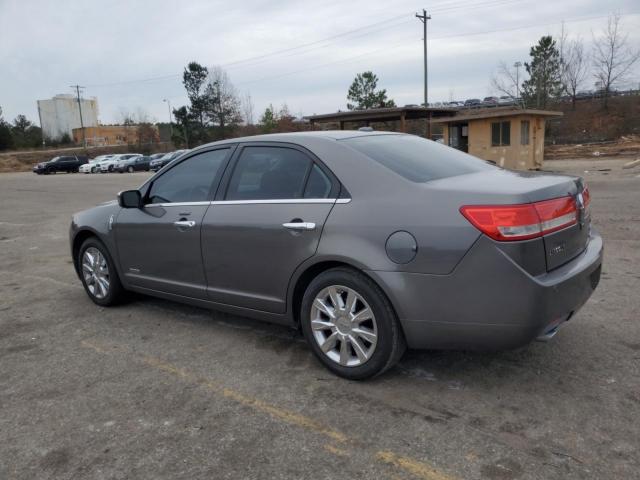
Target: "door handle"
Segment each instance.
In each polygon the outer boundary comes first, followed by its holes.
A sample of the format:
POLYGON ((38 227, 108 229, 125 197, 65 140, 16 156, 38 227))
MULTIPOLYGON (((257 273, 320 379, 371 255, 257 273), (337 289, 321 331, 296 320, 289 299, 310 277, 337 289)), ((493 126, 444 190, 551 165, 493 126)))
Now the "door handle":
POLYGON ((177 227, 180 228, 191 228, 195 226, 196 222, 192 220, 179 220, 172 223, 177 227))
POLYGON ((313 230, 316 228, 316 224, 311 222, 291 222, 287 223, 284 223, 283 226, 284 227, 288 229, 297 230, 313 230))

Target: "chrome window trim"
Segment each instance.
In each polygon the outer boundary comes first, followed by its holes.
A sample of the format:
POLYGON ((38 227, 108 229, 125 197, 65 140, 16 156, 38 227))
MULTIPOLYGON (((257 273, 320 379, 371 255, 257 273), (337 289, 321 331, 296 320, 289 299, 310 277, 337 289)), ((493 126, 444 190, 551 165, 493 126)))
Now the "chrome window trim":
POLYGON ((213 201, 212 204, 217 205, 231 205, 254 204, 329 204, 337 202, 335 198, 329 199, 307 199, 300 198, 296 199, 267 199, 259 200, 261 199, 249 200, 227 200, 213 201))
POLYGON ((144 207, 174 207, 197 206, 220 205, 237 205, 260 204, 333 204, 345 204, 350 202, 351 198, 332 198, 330 199, 276 199, 254 200, 232 200, 210 201, 186 202, 164 203, 153 203, 144 205, 144 207))
POLYGON ((199 201, 197 202, 185 202, 163 203, 153 203, 144 205, 144 207, 165 207, 176 206, 180 207, 189 206, 207 206, 212 203, 209 201, 199 201))

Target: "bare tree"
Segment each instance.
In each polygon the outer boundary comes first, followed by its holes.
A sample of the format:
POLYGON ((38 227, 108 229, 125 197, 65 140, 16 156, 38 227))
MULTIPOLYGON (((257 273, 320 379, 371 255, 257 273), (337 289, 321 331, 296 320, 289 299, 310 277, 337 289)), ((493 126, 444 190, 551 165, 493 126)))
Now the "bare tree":
POLYGON ((575 105, 577 92, 585 80, 589 71, 589 62, 584 48, 584 44, 581 38, 577 38, 572 40, 567 41, 563 46, 565 50, 562 58, 561 75, 561 79, 564 91, 571 96, 573 109, 575 109, 575 105))
POLYGON ((518 67, 515 66, 511 68, 503 61, 498 64, 496 72, 491 79, 490 83, 491 89, 511 98, 512 100, 516 101, 519 96, 519 82, 520 80, 518 67))
POLYGON ((620 20, 621 20, 620 13, 612 14, 608 19, 607 26, 598 38, 594 33, 593 38, 594 45, 593 58, 594 76, 601 86, 604 100, 604 107, 607 108, 609 95, 613 86, 624 80, 640 57, 640 50, 631 48, 628 44, 628 35, 623 32, 620 20))
POLYGON ((207 115, 213 124, 218 127, 221 138, 226 138, 226 128, 234 128, 242 119, 240 111, 241 107, 241 103, 236 90, 225 70, 218 66, 212 66, 208 71, 207 84, 205 89, 207 102, 206 109, 207 115))
POLYGON ((138 124, 143 123, 149 123, 151 120, 149 115, 143 107, 139 106, 136 109, 134 116, 133 114, 132 116, 138 124))
POLYGON ((121 107, 119 108, 118 117, 119 123, 126 126, 131 125, 135 123, 134 119, 134 115, 125 107, 121 107))
POLYGON ((245 125, 254 125, 254 106, 250 92, 246 92, 244 96, 242 97, 241 102, 242 112, 245 125))

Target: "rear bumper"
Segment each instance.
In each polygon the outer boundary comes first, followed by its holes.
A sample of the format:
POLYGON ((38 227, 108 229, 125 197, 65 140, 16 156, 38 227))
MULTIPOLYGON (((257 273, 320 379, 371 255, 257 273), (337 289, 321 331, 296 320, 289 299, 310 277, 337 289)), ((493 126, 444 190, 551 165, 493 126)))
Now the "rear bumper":
POLYGON ((557 326, 570 318, 588 299, 598 284, 603 255, 603 240, 597 233, 592 232, 586 249, 576 258, 549 273, 536 276, 530 275, 485 237, 480 237, 453 272, 448 275, 433 275, 372 271, 368 272, 386 292, 395 307, 410 348, 435 348, 493 350, 514 348, 526 344, 539 337, 544 338, 557 326))

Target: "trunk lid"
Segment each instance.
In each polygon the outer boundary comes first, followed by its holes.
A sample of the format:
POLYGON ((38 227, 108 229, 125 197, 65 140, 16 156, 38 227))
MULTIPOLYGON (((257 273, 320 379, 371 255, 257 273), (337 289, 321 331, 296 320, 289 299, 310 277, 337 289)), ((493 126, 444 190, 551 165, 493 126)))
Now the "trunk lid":
POLYGON ((577 211, 577 220, 576 224, 542 236, 534 241, 496 241, 497 246, 522 265, 524 251, 520 253, 519 248, 525 249, 528 255, 532 255, 532 244, 538 244, 540 249, 544 250, 545 265, 531 270, 527 268, 530 272, 550 271, 566 263, 581 253, 586 247, 589 238, 590 216, 583 194, 585 187, 582 178, 562 175, 533 172, 519 172, 498 169, 442 179, 427 183, 428 188, 432 188, 458 192, 461 200, 461 205, 511 205, 530 204, 563 197, 571 197, 575 203, 577 211))

